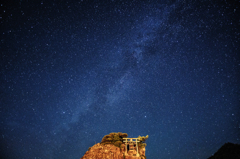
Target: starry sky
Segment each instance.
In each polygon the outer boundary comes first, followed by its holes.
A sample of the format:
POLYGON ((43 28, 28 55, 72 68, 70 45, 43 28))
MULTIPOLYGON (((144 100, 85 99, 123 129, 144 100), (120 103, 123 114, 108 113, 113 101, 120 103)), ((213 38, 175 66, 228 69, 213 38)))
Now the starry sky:
POLYGON ((187 159, 206 159, 218 150, 225 142, 240 143, 240 60, 239 56, 240 44, 239 1, 175 0, 156 1, 118 0, 23 0, 15 1, 1 2, 1 28, 0 89, 0 159, 79 159, 84 155, 88 148, 101 141, 103 136, 112 132, 127 132, 129 137, 135 137, 149 135, 147 142, 146 155, 147 159, 187 159))

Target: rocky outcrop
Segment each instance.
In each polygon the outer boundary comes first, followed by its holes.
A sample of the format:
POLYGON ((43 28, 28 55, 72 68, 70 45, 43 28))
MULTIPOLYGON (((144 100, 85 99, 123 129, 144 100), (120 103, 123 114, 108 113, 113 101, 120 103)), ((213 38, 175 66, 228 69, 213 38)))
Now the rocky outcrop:
POLYGON ((148 137, 149 136, 143 137, 139 136, 138 138, 134 138, 139 141, 138 144, 134 144, 134 142, 131 142, 131 138, 126 138, 128 135, 125 133, 111 133, 108 135, 104 136, 101 143, 98 143, 88 149, 88 150, 85 154, 81 159, 146 159, 145 153, 145 149, 146 145, 145 141, 148 137))

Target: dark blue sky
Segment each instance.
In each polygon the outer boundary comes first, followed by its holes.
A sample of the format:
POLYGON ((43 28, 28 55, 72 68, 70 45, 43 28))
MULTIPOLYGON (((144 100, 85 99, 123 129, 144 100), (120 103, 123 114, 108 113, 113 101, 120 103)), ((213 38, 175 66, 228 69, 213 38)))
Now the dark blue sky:
POLYGON ((1 19, 0 100, 0 154, 3 159, 29 158, 36 159, 77 159, 82 157, 88 148, 101 141, 103 136, 112 132, 121 132, 128 133, 129 137, 135 137, 149 135, 146 150, 146 158, 151 159, 168 159, 172 158, 185 159, 204 159, 210 156, 226 142, 240 143, 240 84, 239 79, 240 65, 239 1, 231 2, 220 1, 216 2, 187 0, 181 1, 140 1, 110 0, 100 1, 83 0, 79 1, 39 0, 30 1, 26 0, 16 1, 1 2, 1 19))

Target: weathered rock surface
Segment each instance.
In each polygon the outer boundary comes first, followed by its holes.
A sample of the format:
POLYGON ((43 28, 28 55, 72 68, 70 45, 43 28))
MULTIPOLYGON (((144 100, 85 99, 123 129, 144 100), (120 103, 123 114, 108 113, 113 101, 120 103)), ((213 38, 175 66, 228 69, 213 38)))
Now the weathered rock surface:
POLYGON ((124 156, 124 152, 122 148, 122 151, 120 148, 110 144, 103 145, 99 143, 97 144, 96 144, 88 150, 85 154, 81 159, 141 159, 141 157, 129 156, 124 156))

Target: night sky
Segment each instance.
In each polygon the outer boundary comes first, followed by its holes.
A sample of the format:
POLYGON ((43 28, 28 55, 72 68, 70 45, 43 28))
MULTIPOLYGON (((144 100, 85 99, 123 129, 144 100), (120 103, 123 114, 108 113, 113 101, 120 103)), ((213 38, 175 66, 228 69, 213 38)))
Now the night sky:
POLYGON ((178 0, 155 1, 105 0, 41 0, 23 0, 15 1, 0 2, 1 13, 0 74, 0 159, 79 159, 84 155, 88 148, 101 141, 103 136, 112 132, 119 132, 128 133, 129 138, 148 135, 146 154, 147 159, 206 159, 216 152, 225 142, 240 143, 240 40, 239 1, 178 0))

